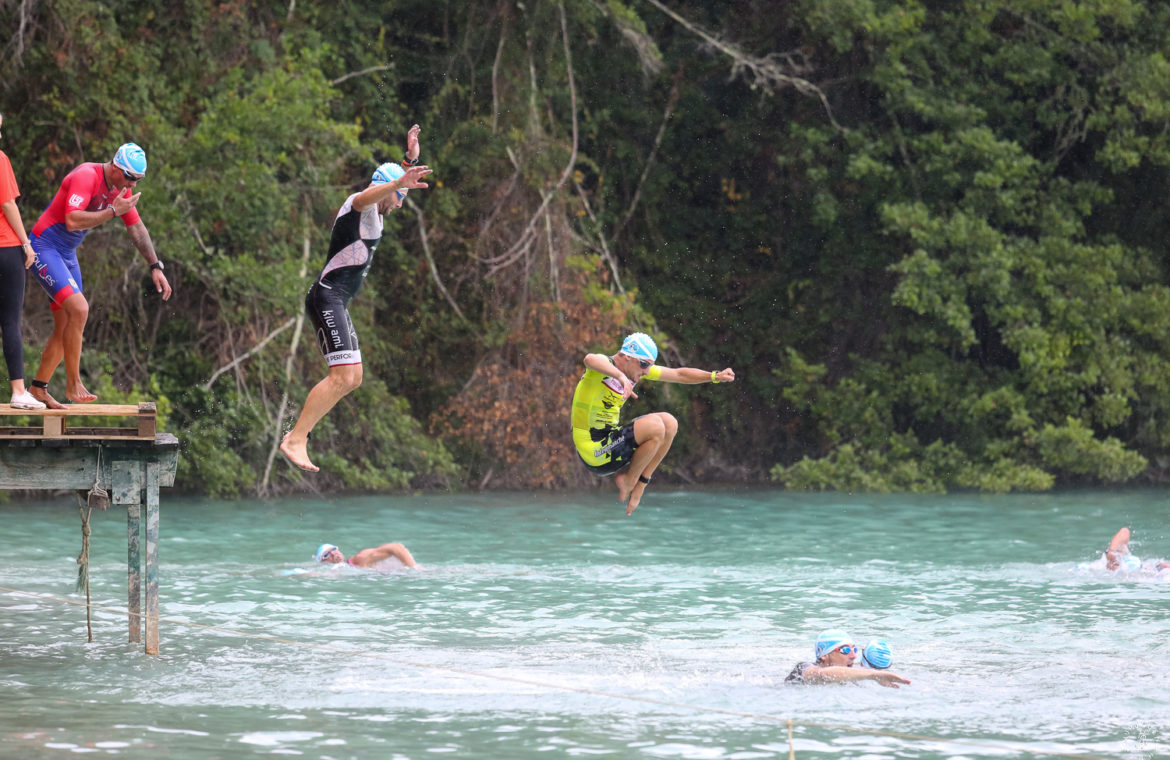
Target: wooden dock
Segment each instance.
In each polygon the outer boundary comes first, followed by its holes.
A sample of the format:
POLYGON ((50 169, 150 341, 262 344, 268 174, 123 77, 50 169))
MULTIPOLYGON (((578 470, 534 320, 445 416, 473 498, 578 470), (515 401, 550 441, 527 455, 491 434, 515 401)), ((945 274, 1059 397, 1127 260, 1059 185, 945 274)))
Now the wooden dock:
POLYGON ((66 409, 33 411, 17 409, 8 404, 0 404, 0 423, 4 418, 19 417, 34 417, 40 419, 40 424, 20 426, 0 425, 0 438, 34 439, 81 438, 107 440, 153 440, 156 434, 156 405, 152 402, 142 402, 136 405, 69 405, 66 409), (71 418, 130 418, 129 427, 88 427, 68 428, 67 421, 71 418))
POLYGON ((127 508, 127 534, 129 642, 142 642, 144 626, 146 654, 159 654, 158 568, 159 488, 173 486, 177 467, 179 442, 173 434, 157 433, 156 404, 149 402, 132 405, 69 405, 66 409, 33 411, 14 409, 9 404, 0 404, 0 420, 25 417, 25 425, 0 426, 0 490, 73 490, 88 492, 97 487, 108 491, 110 504, 127 508), (92 426, 93 419, 121 426, 92 426), (145 554, 141 551, 145 528, 145 554), (146 577, 145 590, 142 583, 143 569, 146 577), (83 423, 70 428, 70 421, 83 423), (145 507, 145 526, 141 518, 145 507))

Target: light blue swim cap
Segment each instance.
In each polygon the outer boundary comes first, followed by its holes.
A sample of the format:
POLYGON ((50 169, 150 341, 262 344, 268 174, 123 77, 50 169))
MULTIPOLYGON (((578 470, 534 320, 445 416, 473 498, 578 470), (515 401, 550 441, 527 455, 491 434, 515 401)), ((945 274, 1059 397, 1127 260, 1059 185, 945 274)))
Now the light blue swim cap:
POLYGON ((371 180, 373 184, 381 184, 393 181, 398 179, 404 175, 404 170, 398 163, 388 162, 379 166, 373 175, 371 180))
POLYGON ((814 650, 817 661, 827 653, 843 645, 852 644, 852 639, 848 634, 841 630, 837 629, 831 629, 822 632, 816 639, 814 650))
POLYGON ((334 550, 339 548, 335 545, 326 543, 322 543, 318 548, 314 556, 315 562, 322 562, 325 555, 334 550))
POLYGON ((1120 560, 1119 570, 1126 572, 1133 572, 1140 571, 1142 567, 1141 559, 1131 554, 1125 554, 1120 560))
MULTIPOLYGON (((405 172, 399 164, 391 162, 387 162, 378 167, 372 177, 372 184, 378 185, 394 181, 403 176, 405 172)), ((396 191, 399 198, 404 199, 406 196, 406 191, 401 189, 396 191)))
POLYGON ((133 142, 120 145, 111 162, 119 168, 138 178, 142 178, 146 174, 147 164, 145 153, 141 147, 133 142))
POLYGON ((873 639, 866 644, 861 654, 861 665, 873 669, 888 669, 892 664, 892 650, 886 641, 882 639, 873 639))
POLYGON ((658 350, 656 345, 652 338, 644 333, 638 332, 631 334, 624 339, 620 352, 635 358, 655 361, 658 355, 658 350))

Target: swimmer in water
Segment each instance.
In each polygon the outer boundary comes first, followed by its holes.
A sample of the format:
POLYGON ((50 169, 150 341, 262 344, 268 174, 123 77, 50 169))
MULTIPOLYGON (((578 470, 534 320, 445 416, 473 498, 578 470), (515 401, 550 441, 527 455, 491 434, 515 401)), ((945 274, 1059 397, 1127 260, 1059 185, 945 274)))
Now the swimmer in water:
POLYGON ((331 564, 346 563, 354 567, 363 568, 372 568, 387 560, 396 560, 408 568, 418 568, 417 563, 407 548, 401 543, 389 543, 373 548, 367 548, 360 551, 351 557, 347 558, 336 545, 325 543, 320 546, 313 557, 318 563, 331 564))
POLYGON ((883 639, 871 639, 861 650, 857 663, 858 667, 880 670, 886 670, 892 666, 892 651, 888 643, 883 639))
MULTIPOLYGON (((1122 527, 1112 538, 1103 556, 1106 569, 1113 571, 1135 572, 1142 569, 1142 561, 1131 553, 1128 546, 1131 534, 1129 527, 1122 527)), ((1170 562, 1158 559, 1153 565, 1153 569, 1158 572, 1170 569, 1170 562)))
POLYGON ((584 357, 585 371, 574 392, 571 414, 572 437, 578 455, 588 469, 599 478, 614 474, 619 493, 619 500, 626 505, 627 517, 636 509, 653 474, 670 449, 679 427, 676 418, 667 412, 650 412, 621 427, 619 420, 621 409, 627 398, 638 398, 633 388, 642 379, 685 384, 728 383, 735 381, 735 372, 730 368, 714 371, 686 367, 673 368, 656 365, 658 350, 654 341, 645 333, 633 333, 625 338, 619 352, 613 355, 589 354, 584 357))
POLYGON ((826 630, 819 635, 814 646, 815 662, 802 662, 797 664, 785 679, 786 684, 810 684, 841 683, 872 680, 887 688, 899 688, 903 684, 911 684, 910 680, 885 670, 853 666, 860 650, 846 633, 839 630, 826 630))

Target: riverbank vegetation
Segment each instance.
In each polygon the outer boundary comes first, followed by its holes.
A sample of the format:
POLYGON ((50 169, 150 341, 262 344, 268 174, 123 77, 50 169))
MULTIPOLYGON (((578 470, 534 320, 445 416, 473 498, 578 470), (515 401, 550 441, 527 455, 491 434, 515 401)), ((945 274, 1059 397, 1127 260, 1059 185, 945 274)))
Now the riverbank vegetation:
MULTIPOLYGON (((748 1, 648 0, 409 0, 373 3, 43 0, 0 4, 0 20, 11 33, 0 58, 3 143, 22 188, 21 209, 29 228, 73 165, 108 159, 122 141, 138 141, 150 161, 140 206, 176 292, 162 304, 122 230, 110 223, 89 234, 79 256, 92 308, 82 366, 105 402, 144 395, 167 403, 167 427, 184 441, 179 484, 219 496, 304 489, 561 488, 590 485, 568 442, 568 403, 586 351, 614 352, 623 333, 639 328, 656 336, 667 362, 737 370, 734 386, 648 387, 630 409, 668 408, 683 424, 663 473, 677 482, 772 480, 790 488, 857 490, 1043 490, 1059 484, 1162 481, 1170 464, 1170 318, 1164 202, 1170 158, 1170 6, 1150 0, 748 1), (435 169, 432 186, 389 217, 365 290, 351 305, 366 366, 364 385, 319 426, 309 446, 323 473, 307 477, 281 459, 275 446, 324 366, 301 310, 304 292, 321 267, 333 213, 381 161, 401 159, 406 128, 422 124, 422 160, 435 169)), ((44 297, 33 284, 25 306, 30 369, 52 324, 44 297)))

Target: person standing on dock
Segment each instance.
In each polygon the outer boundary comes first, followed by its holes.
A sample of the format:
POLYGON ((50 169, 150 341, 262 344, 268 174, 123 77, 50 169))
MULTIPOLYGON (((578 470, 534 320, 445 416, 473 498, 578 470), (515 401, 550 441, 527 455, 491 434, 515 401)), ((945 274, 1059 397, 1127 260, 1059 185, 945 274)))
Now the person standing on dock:
POLYGON ((678 429, 677 419, 666 411, 642 415, 623 427, 619 423, 621 408, 628 398, 638 398, 633 388, 641 379, 688 384, 733 382, 736 376, 730 367, 717 372, 691 368, 673 368, 655 365, 659 350, 649 335, 638 332, 626 337, 618 353, 613 355, 589 354, 584 357, 585 371, 575 390, 571 413, 572 438, 580 459, 593 474, 600 477, 615 475, 620 501, 625 504, 627 517, 637 508, 653 473, 669 451, 678 429))
POLYGON ((80 360, 84 329, 89 315, 89 303, 84 295, 77 250, 89 231, 120 216, 133 243, 149 267, 153 285, 164 301, 169 299, 172 291, 148 231, 137 210, 141 192, 132 192, 147 173, 146 153, 136 143, 126 143, 119 147, 111 161, 103 163, 82 163, 66 176, 54 197, 34 227, 31 240, 35 253, 34 274, 51 299, 54 327, 44 349, 30 392, 39 401, 54 409, 65 408, 48 393, 48 382, 63 359, 66 371, 65 397, 69 402, 88 403, 98 399, 83 386, 80 375, 80 360))
MULTIPOLYGON (((24 359, 21 316, 23 307, 27 269, 32 265, 35 255, 15 200, 20 193, 10 162, 6 154, 0 149, 0 254, 0 331, 2 335, 3 354, 9 375, 12 393, 10 404, 13 408, 27 410, 42 410, 46 406, 27 392, 24 381, 24 359)), ((0 129, 3 125, 3 116, 0 114, 0 129)))
POLYGON ((295 425, 283 438, 279 449, 295 465, 312 473, 320 470, 308 457, 307 444, 309 435, 315 426, 338 402, 361 385, 363 370, 357 336, 347 308, 350 300, 357 295, 371 266, 373 255, 383 233, 383 216, 401 207, 409 190, 429 187, 420 180, 432 172, 430 168, 418 165, 420 128, 416 123, 408 131, 404 165, 384 162, 374 173, 369 186, 346 199, 335 217, 324 269, 306 295, 305 308, 316 329, 317 338, 329 370, 327 376, 310 391, 295 425))

